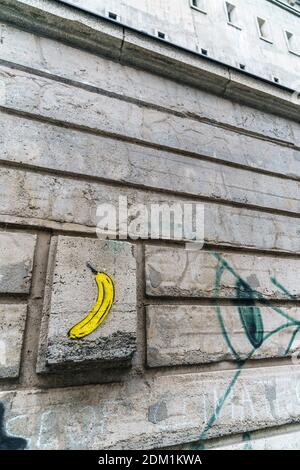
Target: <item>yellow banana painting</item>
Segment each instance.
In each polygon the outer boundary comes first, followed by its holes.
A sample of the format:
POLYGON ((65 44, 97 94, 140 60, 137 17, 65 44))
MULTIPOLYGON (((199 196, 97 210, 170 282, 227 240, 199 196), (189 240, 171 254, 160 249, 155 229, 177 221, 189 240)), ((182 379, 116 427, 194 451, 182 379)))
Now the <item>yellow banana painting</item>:
POLYGON ((104 321, 109 313, 114 302, 115 292, 114 284, 111 278, 105 273, 96 271, 91 265, 87 263, 88 268, 94 273, 98 290, 98 294, 96 302, 86 317, 70 329, 67 336, 71 339, 81 339, 95 331, 104 321))

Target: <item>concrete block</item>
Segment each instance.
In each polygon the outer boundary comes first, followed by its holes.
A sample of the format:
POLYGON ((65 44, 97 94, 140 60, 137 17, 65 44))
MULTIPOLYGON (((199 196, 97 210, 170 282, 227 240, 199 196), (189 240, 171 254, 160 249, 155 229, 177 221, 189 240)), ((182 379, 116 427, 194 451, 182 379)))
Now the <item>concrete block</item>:
POLYGON ((0 304, 0 379, 15 378, 19 376, 20 365, 26 319, 27 309, 27 305, 0 304))
MULTIPOLYGON (((159 296, 220 298, 245 299, 258 299, 260 295, 266 299, 297 299, 300 295, 298 280, 300 276, 300 262, 298 258, 288 258, 289 270, 286 269, 287 259, 283 257, 251 254, 226 253, 202 250, 192 251, 181 248, 175 248, 146 246, 146 291, 148 295, 159 296), (248 284, 248 297, 243 295, 243 281, 248 284)), ((240 226, 240 236, 242 231, 240 226)))
MULTIPOLYGON (((298 214, 300 210, 300 190, 298 182, 243 169, 230 167, 220 162, 203 160, 117 140, 84 133, 67 128, 62 128, 42 122, 30 121, 22 117, 0 113, 0 141, 3 145, 2 158, 10 162, 16 162, 58 171, 62 173, 74 173, 119 182, 143 186, 152 189, 159 189, 208 198, 215 201, 224 200, 250 206, 281 210, 298 214)), ((279 173, 288 171, 287 161, 292 160, 292 151, 288 148, 291 154, 284 157, 282 151, 273 163, 272 172, 276 166, 279 173)), ((263 147, 261 154, 265 155, 263 147)))
MULTIPOLYGON (((45 371, 62 368, 83 367, 90 365, 96 365, 104 368, 124 366, 129 366, 136 348, 136 329, 137 317, 136 294, 136 263, 133 245, 125 242, 101 241, 97 239, 77 238, 60 236, 52 240, 51 249, 51 260, 49 268, 44 310, 44 318, 41 337, 40 350, 39 371, 45 371), (95 275, 87 266, 89 262, 97 271, 105 273, 110 277, 114 286, 115 296, 110 299, 113 303, 110 311, 106 302, 110 297, 111 293, 105 283, 103 287, 103 299, 96 309, 94 317, 99 316, 105 306, 108 314, 104 322, 96 330, 90 323, 89 334, 78 339, 70 339, 68 333, 72 327, 82 321, 91 310, 96 301, 98 292, 95 275)), ((99 291, 102 299, 102 283, 99 291)))
POLYGON ((299 366, 285 365, 283 366, 221 370, 212 372, 153 375, 146 377, 135 377, 123 383, 103 384, 92 386, 42 390, 32 390, 8 391, 0 393, 0 402, 4 403, 6 411, 4 425, 8 434, 25 438, 29 449, 106 449, 150 449, 193 442, 202 437, 202 446, 208 439, 282 426, 289 423, 300 423, 300 399, 299 395, 300 375, 299 366), (226 397, 218 413, 216 411, 218 405, 226 393, 226 397), (216 420, 210 420, 216 413, 216 420))
POLYGON ((22 113, 31 113, 47 119, 61 121, 71 126, 79 126, 83 129, 90 129, 113 135, 117 134, 136 141, 146 142, 156 146, 163 146, 176 151, 182 151, 210 158, 215 161, 227 161, 250 167, 273 171, 274 166, 285 174, 299 175, 298 158, 298 151, 287 146, 280 146, 273 142, 254 138, 250 135, 240 133, 233 129, 225 129, 207 122, 191 119, 186 116, 178 116, 167 111, 148 107, 143 107, 139 104, 86 90, 21 71, 1 66, 0 71, 1 86, 0 105, 11 110, 17 110, 22 113), (279 155, 274 163, 274 154, 279 155))
MULTIPOLYGON (((195 203, 200 201, 183 199, 178 196, 171 196, 148 191, 122 187, 118 188, 98 182, 90 182, 58 176, 8 168, 2 168, 0 172, 2 184, 0 188, 0 212, 2 221, 12 223, 26 223, 34 226, 75 231, 82 233, 95 233, 95 229, 99 221, 96 214, 98 205, 105 203, 113 204, 117 209, 119 204, 119 196, 127 196, 129 208, 133 207, 132 226, 133 235, 148 239, 148 219, 145 230, 136 230, 138 216, 136 210, 137 204, 144 204, 149 211, 151 204, 195 203), (22 198, 16 198, 15 194, 22 190, 22 198)), ((237 207, 207 202, 205 206, 205 239, 207 243, 263 250, 279 250, 295 253, 300 253, 299 227, 298 218, 237 207)), ((191 240, 190 236, 194 233, 187 233, 186 239, 191 240)))
MULTIPOLYGON (((262 320, 262 330, 255 333, 260 336, 269 335, 269 338, 262 342, 259 348, 255 348, 249 339, 240 314, 241 308, 248 312, 247 308, 221 305, 217 308, 212 306, 174 305, 153 305, 147 307, 147 366, 154 367, 209 363, 236 359, 236 354, 243 360, 288 357, 297 352, 300 346, 300 339, 297 335, 290 350, 286 352, 287 348, 296 326, 283 327, 286 323, 286 318, 270 306, 266 307, 257 307, 262 320), (220 313, 223 325, 218 317, 220 313)), ((300 315, 298 307, 281 307, 282 312, 295 319, 295 323, 300 321, 300 315)))
POLYGON ((30 290, 34 253, 36 242, 36 236, 34 235, 22 233, 0 232, 0 293, 11 294, 28 294, 30 290))

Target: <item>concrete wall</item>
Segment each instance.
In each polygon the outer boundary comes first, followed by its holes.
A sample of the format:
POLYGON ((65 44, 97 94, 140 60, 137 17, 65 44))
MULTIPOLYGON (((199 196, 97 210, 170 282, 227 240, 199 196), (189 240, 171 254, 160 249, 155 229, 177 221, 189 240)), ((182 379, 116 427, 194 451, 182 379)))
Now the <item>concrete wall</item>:
POLYGON ((300 267, 299 214, 300 199, 299 172, 299 105, 290 93, 218 66, 212 66, 174 48, 81 13, 53 1, 1 0, 0 81, 1 173, 0 222, 0 425, 5 448, 55 449, 202 448, 299 448, 300 397, 299 336, 299 281, 300 267), (147 230, 139 239, 140 214, 131 215, 132 237, 103 241, 96 237, 97 207, 105 202, 117 207, 120 196, 128 198, 128 208, 159 203, 202 204, 205 210, 205 245, 202 250, 188 251, 184 241, 193 239, 190 232, 181 240, 163 239, 149 240, 147 230), (97 296, 96 276, 85 263, 111 276, 114 288, 113 305, 104 323, 87 336, 75 341, 67 333, 90 311, 97 296))
POLYGON ((283 85, 299 90, 300 58, 300 39, 299 28, 300 6, 297 2, 258 0, 234 0, 226 2, 236 8, 232 13, 232 22, 228 21, 227 9, 225 0, 198 0, 198 9, 193 7, 192 0, 122 0, 66 0, 67 3, 86 9, 99 15, 108 17, 113 13, 117 15, 116 21, 123 23, 151 35, 157 36, 159 31, 165 33, 165 40, 200 53, 204 48, 208 53, 209 57, 223 62, 234 67, 244 66, 246 71, 260 76, 271 81, 277 78, 283 85), (265 20, 265 38, 261 38, 257 18, 265 20), (285 31, 293 34, 289 45, 285 31))

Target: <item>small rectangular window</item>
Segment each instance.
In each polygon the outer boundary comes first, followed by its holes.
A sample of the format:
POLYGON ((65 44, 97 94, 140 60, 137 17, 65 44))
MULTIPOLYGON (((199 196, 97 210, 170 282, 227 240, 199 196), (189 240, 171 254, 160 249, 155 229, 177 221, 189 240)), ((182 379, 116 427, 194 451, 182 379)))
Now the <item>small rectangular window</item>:
POLYGON ((293 33, 289 31, 285 31, 285 36, 287 44, 288 50, 293 53, 299 55, 299 50, 296 37, 293 33))
POLYGON ((207 56, 208 55, 208 51, 206 49, 202 48, 201 49, 201 54, 207 56))
POLYGON ((115 21, 119 21, 119 18, 117 14, 113 12, 109 11, 107 13, 108 18, 109 18, 115 21))
POLYGON ((200 12, 206 14, 205 6, 206 0, 190 0, 190 4, 191 8, 195 9, 200 12))
POLYGON ((227 18, 227 21, 229 25, 233 26, 238 29, 242 29, 238 26, 237 10, 236 6, 229 2, 225 1, 225 10, 227 18))
POLYGON ((225 2, 226 10, 227 14, 227 18, 230 23, 235 23, 236 17, 236 7, 233 5, 227 2, 225 2))
POLYGON ((273 42, 272 39, 271 34, 270 27, 267 21, 262 18, 258 17, 257 18, 257 24, 260 38, 266 41, 271 43, 273 42))
POLYGON ((158 31, 157 30, 157 35, 160 39, 164 39, 165 41, 166 37, 166 34, 164 32, 158 31))

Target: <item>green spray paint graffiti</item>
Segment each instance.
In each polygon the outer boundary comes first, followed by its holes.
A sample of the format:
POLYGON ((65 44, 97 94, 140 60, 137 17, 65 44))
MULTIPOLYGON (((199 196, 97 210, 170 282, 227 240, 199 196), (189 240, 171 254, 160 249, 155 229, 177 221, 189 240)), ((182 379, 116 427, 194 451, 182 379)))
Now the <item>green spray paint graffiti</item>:
MULTIPOLYGON (((239 378, 246 363, 263 344, 268 339, 275 334, 284 329, 295 327, 285 351, 285 355, 289 354, 297 334, 300 330, 300 322, 287 313, 282 308, 272 305, 270 301, 264 298, 262 294, 251 287, 219 253, 212 253, 218 259, 218 265, 216 269, 214 295, 216 302, 215 307, 223 336, 236 361, 237 369, 223 394, 218 401, 213 412, 200 435, 199 440, 190 447, 194 450, 204 449, 208 432, 218 419, 225 403, 239 378), (235 280, 236 299, 240 301, 246 301, 246 305, 242 306, 238 306, 239 315, 247 337, 252 347, 252 348, 246 357, 242 358, 234 347, 227 331, 222 313, 222 309, 219 303, 220 294, 222 283, 222 277, 226 271, 232 275, 235 280), (286 322, 269 332, 265 334, 263 321, 260 306, 265 306, 270 308, 286 322)), ((295 299, 284 286, 279 283, 276 278, 272 277, 270 281, 290 299, 295 299)))
POLYGON ((244 433, 243 435, 243 439, 244 445, 243 450, 253 450, 251 443, 251 434, 249 433, 244 433))

